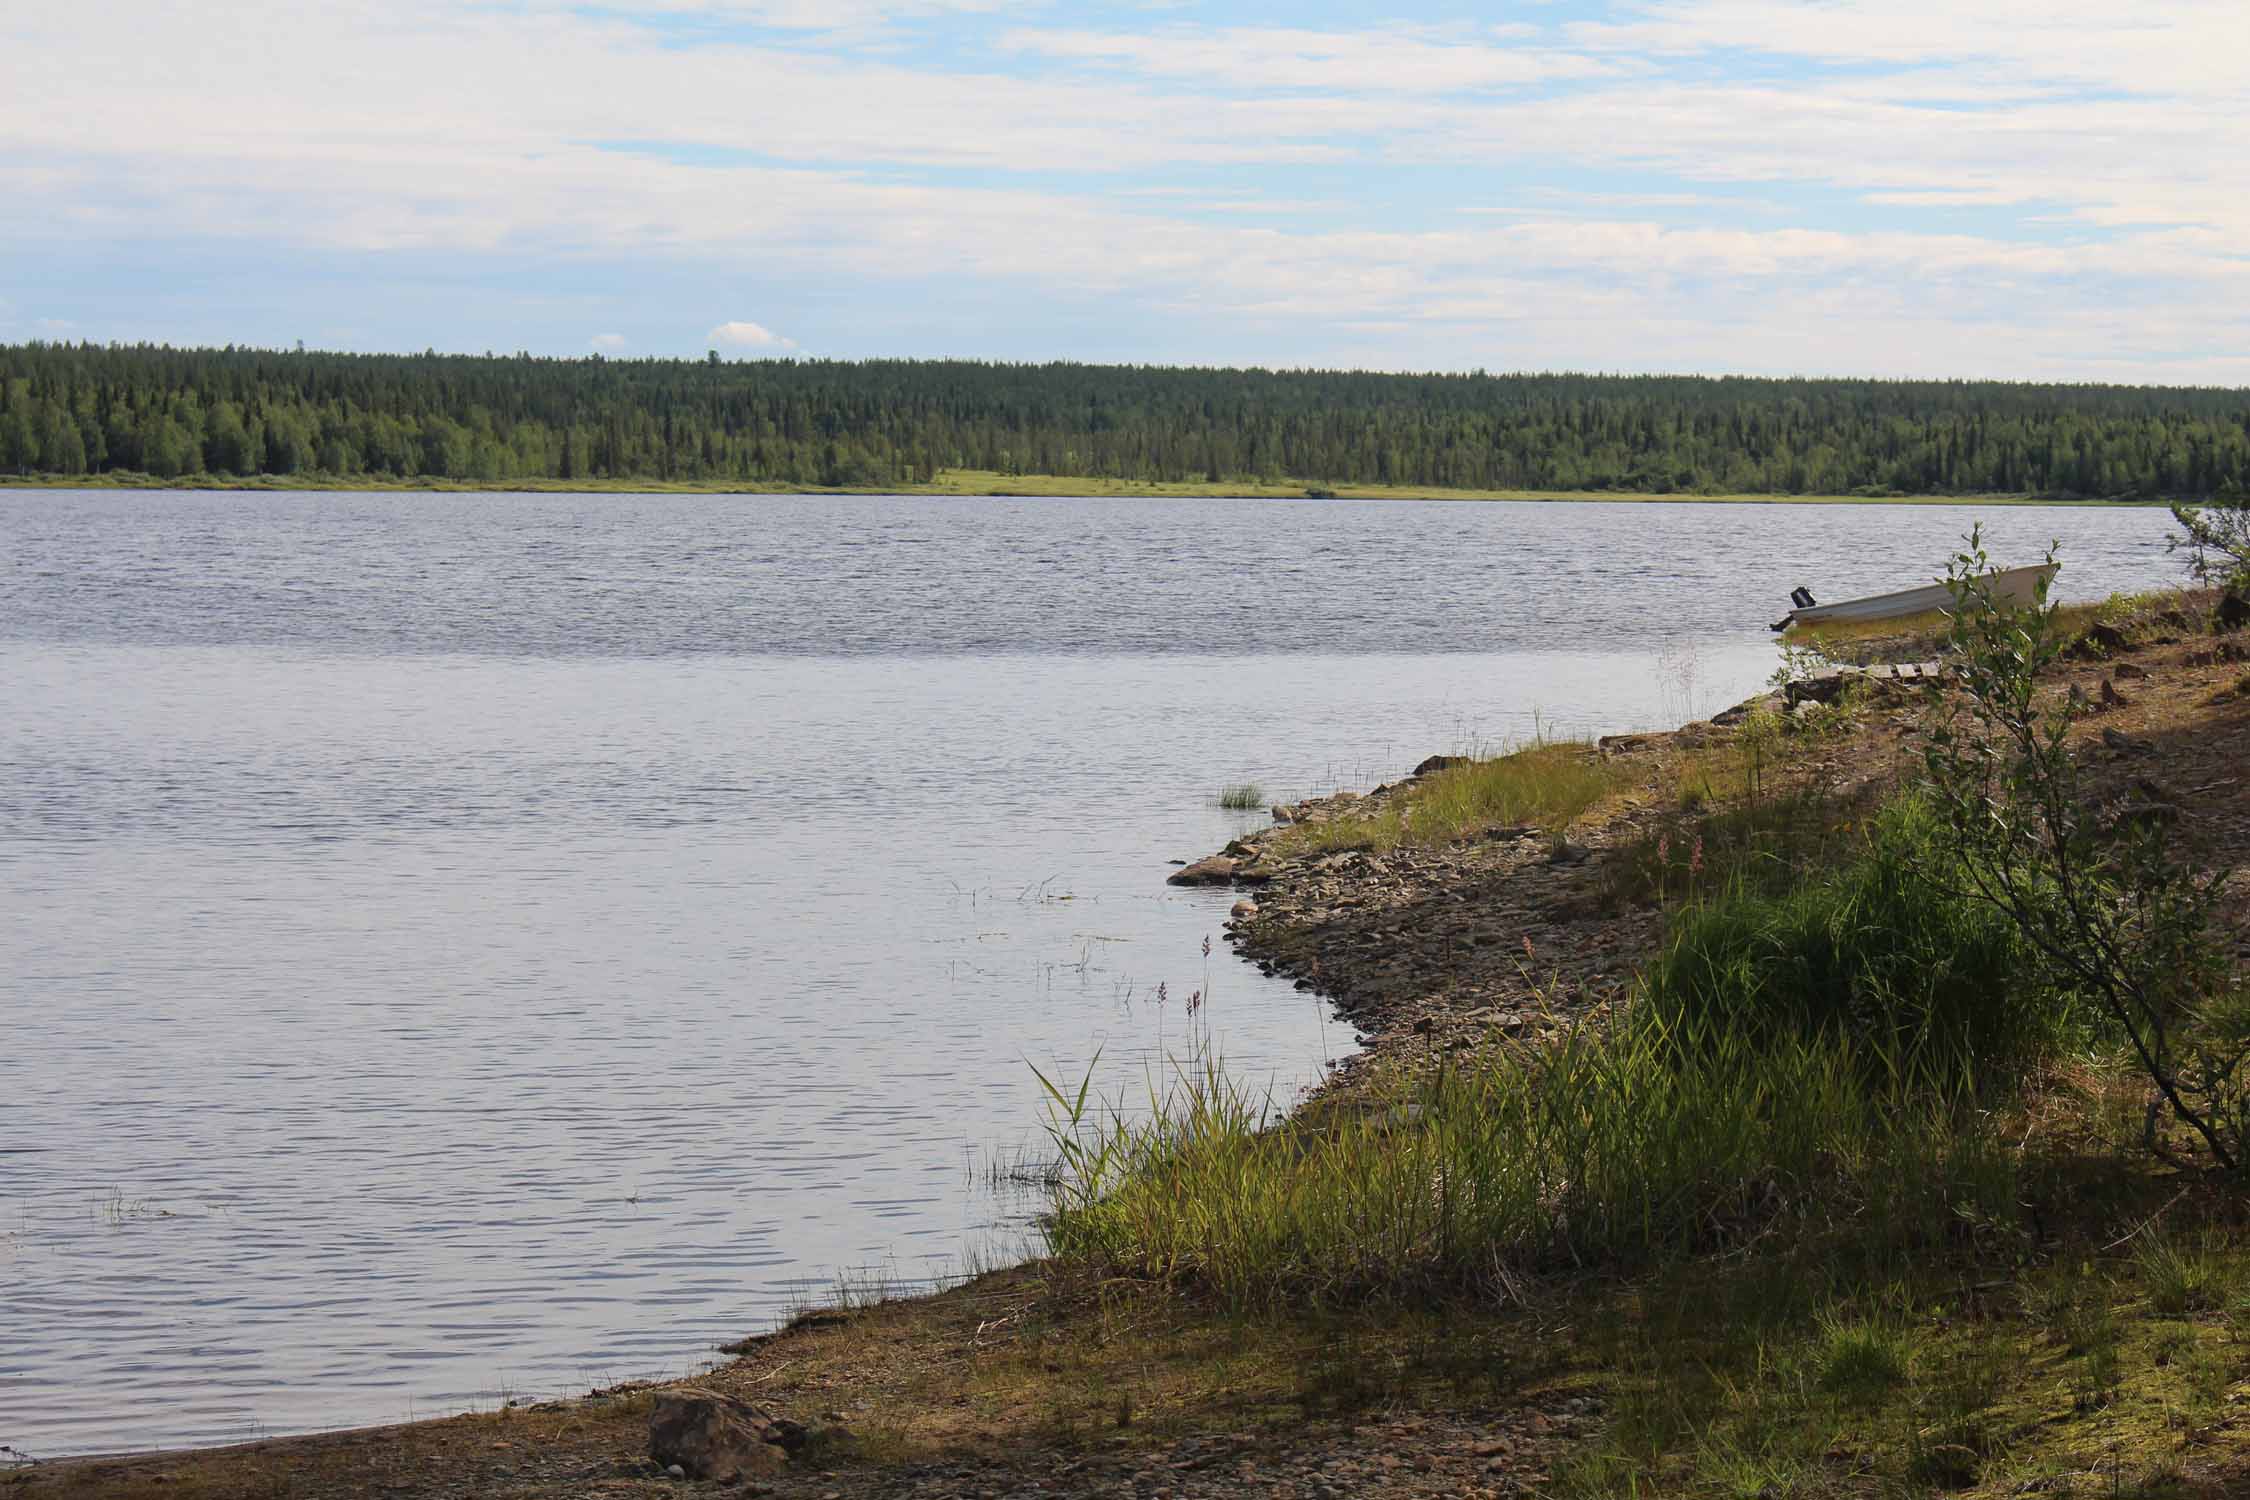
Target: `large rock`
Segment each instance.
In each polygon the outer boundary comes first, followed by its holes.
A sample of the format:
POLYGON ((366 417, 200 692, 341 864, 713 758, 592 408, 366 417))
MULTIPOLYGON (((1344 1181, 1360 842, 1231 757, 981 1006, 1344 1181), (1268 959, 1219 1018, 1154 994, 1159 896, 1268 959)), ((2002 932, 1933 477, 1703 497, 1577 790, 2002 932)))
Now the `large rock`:
POLYGON ((1836 702, 1853 682, 1865 680, 1865 674, 1856 672, 1839 672, 1831 674, 1789 681, 1784 686, 1783 694, 1785 707, 1793 708, 1802 703, 1811 702, 1827 705, 1836 702))
MULTIPOLYGON (((1761 710, 1773 712, 1778 715, 1788 707, 1787 700, 1771 695, 1761 695, 1730 707, 1712 716, 1710 723, 1720 727, 1734 727, 1761 710)), ((1602 748, 1609 748, 1613 739, 1638 739, 1630 736, 1606 736, 1599 742, 1602 748)), ((1634 746, 1621 748, 1638 748, 1637 742, 1634 746)))
POLYGON ((684 1387, 655 1393, 649 1428, 649 1453, 658 1465, 678 1465, 690 1479, 728 1481, 777 1472, 786 1467, 788 1453, 803 1445, 806 1431, 798 1424, 774 1416, 749 1403, 707 1389, 684 1387))
POLYGON ((1230 883, 1234 878, 1238 867, 1236 859, 1222 855, 1215 855, 1180 868, 1167 877, 1168 884, 1177 885, 1209 885, 1230 883))
POLYGON ((1428 757, 1414 768, 1413 775, 1418 777, 1469 764, 1471 759, 1467 756, 1445 755, 1440 754, 1428 757))
POLYGON ((2106 622, 2097 621, 2088 626, 2063 654, 2079 660, 2098 660, 2128 649, 2131 643, 2124 631, 2106 622))
POLYGON ((2238 630, 2250 623, 2250 599, 2240 593, 2230 591, 2219 600, 2215 613, 2215 622, 2218 629, 2229 631, 2238 630))

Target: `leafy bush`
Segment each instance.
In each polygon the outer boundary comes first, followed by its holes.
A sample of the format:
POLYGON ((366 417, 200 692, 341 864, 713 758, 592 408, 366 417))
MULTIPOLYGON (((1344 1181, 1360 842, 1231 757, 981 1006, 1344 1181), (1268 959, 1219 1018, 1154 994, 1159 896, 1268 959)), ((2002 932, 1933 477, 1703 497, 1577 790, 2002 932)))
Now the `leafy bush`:
POLYGON ((2240 591, 2250 587, 2250 493, 2237 484, 2222 489, 2206 507, 2175 506, 2172 512, 2184 535, 2173 544, 2189 551, 2191 568, 2201 581, 2240 591))
POLYGON ((2067 646, 2043 602, 2026 609, 1992 596, 1990 562, 1974 528, 1947 570, 1952 594, 1950 687, 1933 686, 1931 725, 1925 740, 1924 787, 1944 831, 1943 850, 1923 864, 1927 882, 1989 907, 2015 927, 2051 988, 2083 999, 2132 1052, 2158 1096, 2147 1117, 2146 1144, 2169 1156, 2158 1125, 2165 1114, 2194 1135, 2212 1160, 2228 1170, 2250 1169, 2250 1053, 2217 1022, 2227 1008, 2228 963, 2210 928, 2219 886, 2176 856, 2167 820, 2107 808, 2083 773, 2071 743, 2072 705, 2045 680, 2067 646))

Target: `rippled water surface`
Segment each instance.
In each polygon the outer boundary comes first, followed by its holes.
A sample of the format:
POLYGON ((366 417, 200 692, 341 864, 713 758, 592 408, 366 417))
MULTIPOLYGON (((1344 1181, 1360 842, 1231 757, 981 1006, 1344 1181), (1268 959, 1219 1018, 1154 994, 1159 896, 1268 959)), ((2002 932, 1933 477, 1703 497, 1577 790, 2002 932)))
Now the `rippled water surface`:
POLYGON ((37 1454, 191 1443, 421 1414, 682 1368, 844 1274, 914 1277, 1022 1243, 1021 1208, 976 1186, 976 1169, 1037 1143, 1034 1062, 1126 1089, 1185 1045, 1190 991, 1234 1072, 1290 1095, 1352 1041, 1311 999, 1232 962, 1218 939, 1229 895, 1166 890, 1166 860, 1204 854, 1244 823, 1212 805, 1222 784, 1256 779, 1277 797, 1376 781, 1429 754, 1556 727, 1598 733, 1704 714, 1746 695, 1773 666, 1764 628, 1797 582, 1833 598, 1925 580, 1973 518, 2012 562, 2061 537, 2069 597, 2170 581, 2160 510, 586 496, 85 494, 0 493, 0 1442, 37 1454))

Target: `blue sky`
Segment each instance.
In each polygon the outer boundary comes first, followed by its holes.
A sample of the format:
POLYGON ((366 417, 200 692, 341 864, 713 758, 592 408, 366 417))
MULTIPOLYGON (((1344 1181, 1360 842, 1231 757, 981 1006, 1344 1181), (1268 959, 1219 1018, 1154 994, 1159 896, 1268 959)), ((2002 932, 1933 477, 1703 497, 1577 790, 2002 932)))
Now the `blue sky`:
POLYGON ((1347 366, 1969 376, 2250 384, 2249 4, 2066 0, 1663 0, 1623 5, 1043 4, 996 0, 325 0, 79 0, 0 14, 0 337, 639 355, 891 355, 1347 366))

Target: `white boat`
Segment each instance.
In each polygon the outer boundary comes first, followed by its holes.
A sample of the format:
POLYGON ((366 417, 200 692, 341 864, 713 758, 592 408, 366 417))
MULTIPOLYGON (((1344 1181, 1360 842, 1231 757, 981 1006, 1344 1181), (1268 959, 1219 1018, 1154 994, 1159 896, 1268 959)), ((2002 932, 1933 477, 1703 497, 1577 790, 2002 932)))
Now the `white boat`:
MULTIPOLYGON (((1954 600, 1948 584, 1939 581, 1930 585, 1823 605, 1812 603, 1810 594, 1800 588, 1791 598, 1804 602, 1770 627, 1777 632, 1799 625, 1867 621, 1904 617, 1949 608, 1954 600)), ((1995 570, 1986 576, 1994 602, 2018 605, 2036 604, 2046 583, 2051 580, 2059 564, 2042 564, 1995 570)))

